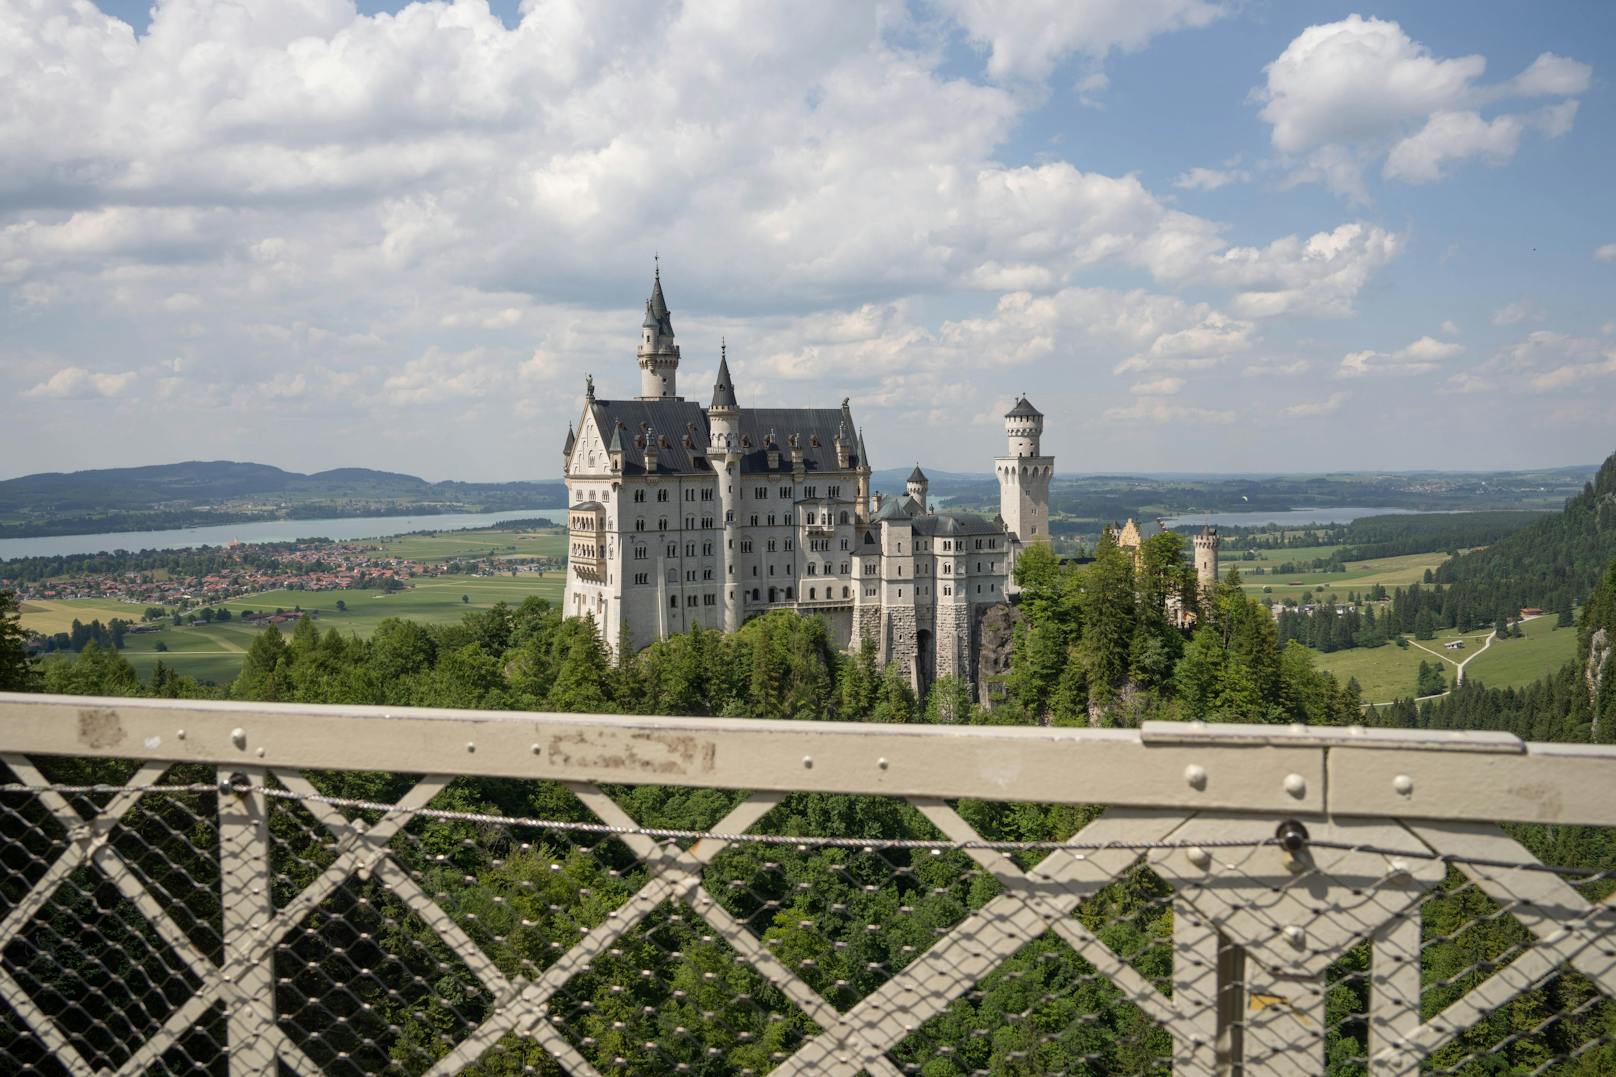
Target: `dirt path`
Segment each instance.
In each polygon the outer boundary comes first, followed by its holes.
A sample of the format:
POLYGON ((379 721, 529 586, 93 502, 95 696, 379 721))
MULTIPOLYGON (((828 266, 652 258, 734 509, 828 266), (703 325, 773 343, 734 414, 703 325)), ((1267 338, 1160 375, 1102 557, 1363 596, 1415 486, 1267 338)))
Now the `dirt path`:
MULTIPOLYGON (((1455 667, 1455 686, 1462 685, 1466 666, 1486 651, 1498 637, 1495 628, 1486 637, 1481 647, 1462 660, 1457 662, 1413 639, 1408 640, 1412 645, 1455 667)), ((1424 697, 1417 697, 1421 700, 1440 698, 1450 693, 1445 691, 1436 695, 1424 697)), ((1516 624, 1523 624, 1543 615, 1520 618, 1516 624)), ((1389 705, 1389 703, 1365 703, 1363 707, 1375 707, 1389 705)))

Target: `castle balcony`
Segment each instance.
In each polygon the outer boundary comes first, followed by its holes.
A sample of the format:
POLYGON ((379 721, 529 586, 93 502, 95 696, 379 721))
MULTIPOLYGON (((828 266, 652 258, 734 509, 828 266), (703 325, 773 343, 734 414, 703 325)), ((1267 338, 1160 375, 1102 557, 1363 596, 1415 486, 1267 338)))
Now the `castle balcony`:
POLYGON ((495 712, 0 694, 0 1057, 6 1072, 316 1074, 484 1072, 870 1074, 1017 1072, 1316 1074, 1330 1072, 1608 1071, 1616 1000, 1616 911, 1610 907, 1616 747, 1524 743, 1506 734, 1164 723, 1121 729, 866 724, 495 712))

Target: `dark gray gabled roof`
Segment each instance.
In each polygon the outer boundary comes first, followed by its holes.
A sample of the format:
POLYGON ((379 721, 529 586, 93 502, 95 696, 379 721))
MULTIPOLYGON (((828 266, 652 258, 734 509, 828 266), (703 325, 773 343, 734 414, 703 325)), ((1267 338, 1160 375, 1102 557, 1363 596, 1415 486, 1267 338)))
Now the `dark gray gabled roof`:
POLYGON ((983 536, 1004 534, 1004 530, 978 516, 951 514, 924 515, 916 519, 913 526, 916 534, 932 536, 983 536))
MULTIPOLYGON (((840 408, 820 409, 792 408, 741 408, 739 421, 743 472, 789 471, 792 467, 790 437, 797 434, 807 473, 838 470, 834 444, 836 434, 843 420, 844 413, 840 408), (777 468, 769 468, 765 438, 773 433, 780 458, 777 468)), ((860 460, 850 459, 850 467, 858 467, 860 460)))
POLYGON ((730 408, 737 408, 738 404, 727 362, 727 356, 721 356, 721 361, 719 366, 712 399, 711 408, 725 407, 730 408))
POLYGON ((1006 413, 1006 418, 1015 417, 1041 417, 1042 413, 1031 404, 1027 397, 1021 396, 1011 410, 1006 413))
POLYGON ((914 469, 906 481, 912 483, 928 483, 927 479, 917 463, 914 469))
POLYGON ((879 510, 870 517, 871 522, 881 522, 890 520, 899 521, 910 521, 920 515, 920 507, 914 500, 906 497, 894 497, 885 501, 879 510))
POLYGON ((647 437, 657 436, 657 474, 708 472, 710 468, 706 462, 707 425, 705 413, 699 404, 682 400, 612 401, 596 399, 591 406, 596 425, 617 443, 608 445, 611 451, 621 451, 623 456, 622 475, 644 475, 644 448, 647 437), (684 436, 692 432, 693 447, 684 445, 684 436))

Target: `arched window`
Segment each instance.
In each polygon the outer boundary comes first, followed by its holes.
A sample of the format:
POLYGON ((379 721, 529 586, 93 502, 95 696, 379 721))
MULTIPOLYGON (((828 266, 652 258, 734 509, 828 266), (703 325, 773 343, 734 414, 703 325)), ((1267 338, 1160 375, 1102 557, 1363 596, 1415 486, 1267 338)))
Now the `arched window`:
POLYGON ((816 588, 810 588, 808 597, 811 601, 816 598, 816 588))
POLYGON ((771 586, 768 590, 768 601, 772 603, 777 601, 777 589, 771 586))
POLYGON ((839 518, 839 522, 844 525, 849 523, 849 516, 848 512, 842 511, 839 518))
POLYGON ((784 598, 789 601, 793 598, 793 587, 787 586, 784 591, 784 598))
POLYGON ((759 600, 760 594, 759 589, 755 588, 751 590, 751 600, 755 602, 759 600))
POLYGON ((849 587, 843 585, 842 590, 842 596, 844 599, 849 597, 850 593, 849 587))

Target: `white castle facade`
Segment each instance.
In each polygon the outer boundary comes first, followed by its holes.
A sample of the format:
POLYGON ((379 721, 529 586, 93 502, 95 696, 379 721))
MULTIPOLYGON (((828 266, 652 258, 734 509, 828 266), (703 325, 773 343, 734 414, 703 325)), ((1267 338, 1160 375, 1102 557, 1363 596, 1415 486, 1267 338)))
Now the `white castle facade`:
POLYGON ((564 443, 564 475, 569 501, 569 560, 563 613, 593 617, 608 647, 636 649, 695 626, 732 632, 756 614, 782 608, 825 618, 833 641, 850 650, 872 640, 883 662, 896 663, 917 689, 944 675, 974 683, 982 614, 1008 599, 1015 555, 1024 544, 1048 541, 1048 489, 1055 461, 1039 451, 1044 417, 1023 397, 1007 415, 1008 453, 995 462, 1002 498, 996 520, 932 510, 927 480, 917 465, 900 498, 871 497, 871 467, 847 399, 837 408, 742 408, 723 354, 710 404, 704 407, 676 394, 680 355, 658 273, 648 300, 638 350, 640 395, 628 400, 599 399, 589 378, 582 415, 564 443))

